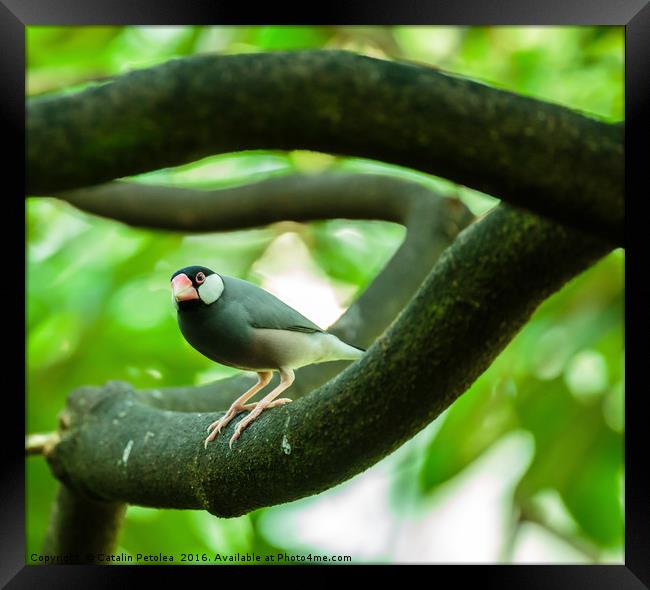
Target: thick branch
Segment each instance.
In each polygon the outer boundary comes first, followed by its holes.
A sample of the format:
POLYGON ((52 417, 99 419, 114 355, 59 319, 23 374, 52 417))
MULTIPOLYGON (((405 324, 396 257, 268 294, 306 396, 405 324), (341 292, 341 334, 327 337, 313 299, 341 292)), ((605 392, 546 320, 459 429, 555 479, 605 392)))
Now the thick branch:
POLYGON ((537 217, 502 205, 459 235, 452 246, 446 250, 410 304, 361 359, 324 386, 293 403, 262 414, 230 452, 227 442, 234 424, 207 450, 202 446, 206 425, 216 418, 215 414, 179 413, 152 408, 139 402, 137 394, 124 384, 113 383, 101 390, 79 390, 69 398, 70 427, 47 458, 56 474, 69 487, 99 500, 163 507, 207 509, 215 515, 232 516, 320 492, 363 471, 409 439, 449 406, 487 367, 524 324, 541 301, 608 251, 601 242, 537 217))
POLYGON ((588 229, 619 244, 623 241, 623 126, 604 124, 559 106, 513 94, 420 66, 377 60, 336 50, 225 56, 203 55, 172 61, 153 68, 131 72, 108 83, 71 95, 29 100, 27 118, 27 193, 48 194, 187 162, 216 153, 254 149, 304 149, 373 158, 410 167, 441 176, 552 217, 573 226, 588 229))
POLYGON ((140 227, 188 232, 224 231, 256 227, 287 220, 299 221, 336 218, 363 219, 379 218, 388 221, 403 222, 413 203, 424 199, 435 200, 434 193, 417 183, 380 175, 326 173, 315 175, 290 175, 272 178, 236 187, 211 190, 202 190, 127 182, 115 182, 54 195, 85 211, 140 227))
MULTIPOLYGON (((363 346, 369 346, 407 303, 442 252, 473 217, 459 201, 441 198, 421 184, 385 176, 354 174, 286 175, 235 188, 205 191, 119 182, 57 195, 84 210, 134 225, 186 231, 216 231, 252 227, 284 220, 305 221, 334 218, 380 219, 402 223, 407 227, 407 238, 379 275, 330 330, 345 340, 363 346)), ((234 398, 248 388, 253 377, 241 375, 199 387, 165 388, 140 392, 143 398, 157 407, 185 411, 213 411, 227 408, 234 398)), ((292 398, 297 398, 325 382, 350 363, 342 362, 306 367, 297 372, 296 384, 292 388, 292 398)))
POLYGON ((110 554, 115 550, 119 531, 126 511, 126 504, 117 502, 92 501, 84 495, 68 489, 65 485, 60 485, 55 498, 48 529, 43 547, 43 553, 59 559, 65 558, 66 561, 54 563, 94 563, 98 554, 110 554))

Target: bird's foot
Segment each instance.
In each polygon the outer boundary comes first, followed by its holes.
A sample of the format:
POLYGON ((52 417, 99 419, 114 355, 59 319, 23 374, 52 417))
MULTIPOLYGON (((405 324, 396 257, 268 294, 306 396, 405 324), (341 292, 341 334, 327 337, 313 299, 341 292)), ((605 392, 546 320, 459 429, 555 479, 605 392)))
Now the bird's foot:
POLYGON ((208 426, 207 431, 210 432, 214 429, 217 429, 217 434, 239 413, 243 411, 248 408, 241 407, 236 409, 230 408, 224 416, 212 423, 208 426))
MULTIPOLYGON (((208 443, 216 439, 220 433, 232 420, 236 415, 243 411, 254 410, 263 402, 255 402, 257 403, 233 406, 228 410, 224 416, 209 425, 207 429, 210 434, 205 440, 204 447, 207 448, 208 443)), ((292 401, 290 398, 281 398, 271 402, 262 408, 256 416, 265 409, 281 406, 292 401)), ((241 432, 242 428, 235 439, 231 439, 230 445, 232 448, 232 442, 238 438, 241 432)))
POLYGON ((210 434, 205 440, 204 447, 207 448, 208 443, 216 439, 219 434, 230 422, 237 414, 248 409, 244 406, 240 406, 233 405, 229 409, 224 416, 223 416, 218 420, 210 424, 207 429, 210 434))
MULTIPOLYGON (((292 400, 288 398, 281 398, 271 402, 271 403, 267 405, 264 409, 268 409, 280 406, 291 402, 292 400)), ((246 410, 254 410, 260 402, 254 402, 256 403, 247 404, 241 407, 246 410)))
POLYGON ((240 437, 242 432, 265 410, 283 405, 292 401, 290 398, 281 398, 280 399, 274 400, 264 405, 262 401, 255 404, 249 404, 255 406, 248 416, 241 420, 237 425, 234 433, 229 442, 229 446, 231 449, 234 442, 240 437))

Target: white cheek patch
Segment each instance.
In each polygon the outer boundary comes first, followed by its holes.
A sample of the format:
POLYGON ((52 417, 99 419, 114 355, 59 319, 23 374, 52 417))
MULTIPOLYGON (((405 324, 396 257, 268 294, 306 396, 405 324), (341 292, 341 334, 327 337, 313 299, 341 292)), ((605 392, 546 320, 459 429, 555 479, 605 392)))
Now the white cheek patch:
POLYGON ((179 309, 178 302, 177 302, 174 294, 172 290, 171 296, 172 302, 174 306, 174 308, 178 311, 179 309))
POLYGON ((198 293, 201 300, 208 305, 216 301, 221 295, 224 289, 224 282, 218 274, 213 274, 206 277, 205 282, 198 287, 198 293))

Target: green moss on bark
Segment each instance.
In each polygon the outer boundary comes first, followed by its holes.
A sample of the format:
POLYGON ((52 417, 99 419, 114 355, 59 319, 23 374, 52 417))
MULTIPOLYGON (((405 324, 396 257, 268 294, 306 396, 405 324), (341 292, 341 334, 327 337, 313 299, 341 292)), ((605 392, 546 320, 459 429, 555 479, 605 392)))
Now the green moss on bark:
POLYGON ((225 56, 206 55, 174 60, 160 66, 123 75, 109 83, 73 95, 29 100, 27 111, 27 193, 44 194, 91 185, 168 166, 179 165, 213 154, 250 149, 304 149, 369 158, 400 164, 437 175, 553 217, 575 227, 587 229, 620 244, 623 238, 623 128, 584 117, 563 107, 528 98, 420 66, 373 59, 337 50, 225 56))
POLYGON ((602 241, 503 205, 462 232, 441 258, 410 304, 360 360, 314 392, 285 406, 264 413, 230 450, 227 443, 237 420, 233 421, 215 443, 203 448, 206 427, 218 414, 181 413, 153 408, 140 402, 128 385, 112 383, 100 390, 82 390, 70 398, 71 426, 48 459, 58 477, 74 490, 99 500, 173 508, 202 508, 220 516, 236 516, 260 507, 278 504, 323 491, 368 468, 420 431, 471 385, 526 322, 539 303, 610 250, 602 241))

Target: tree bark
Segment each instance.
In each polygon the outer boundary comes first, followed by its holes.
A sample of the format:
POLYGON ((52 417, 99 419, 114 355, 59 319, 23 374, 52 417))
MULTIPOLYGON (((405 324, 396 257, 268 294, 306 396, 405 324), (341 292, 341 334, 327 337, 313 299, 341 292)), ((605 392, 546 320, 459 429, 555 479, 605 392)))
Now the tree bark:
POLYGON ((42 553, 61 560, 53 563, 60 565, 68 563, 99 563, 98 554, 109 554, 114 551, 127 506, 120 502, 92 501, 82 494, 72 491, 64 485, 60 485, 55 498, 42 553))
POLYGON ((461 233, 440 259, 412 301, 395 322, 370 348, 364 357, 317 390, 299 400, 263 414, 229 450, 228 439, 238 419, 233 421, 213 444, 204 449, 205 427, 219 415, 161 410, 143 404, 127 384, 113 383, 102 389, 81 389, 69 398, 70 425, 47 459, 58 478, 71 488, 95 499, 159 507, 205 509, 218 516, 238 516, 257 508, 286 502, 323 491, 365 470, 412 437, 451 404, 485 370, 545 298, 610 250, 604 242, 538 217, 502 205, 461 233))
POLYGON ((186 231, 209 231, 239 228, 290 218, 302 221, 332 216, 367 217, 369 213, 408 225, 408 238, 369 290, 350 309, 332 331, 358 344, 372 344, 365 356, 332 379, 342 365, 305 368, 291 394, 311 393, 263 414, 229 450, 227 442, 238 418, 205 450, 205 427, 216 418, 216 391, 224 401, 246 387, 242 377, 199 388, 135 392, 128 384, 112 382, 102 388, 77 389, 68 400, 66 427, 45 456, 62 484, 46 547, 54 549, 110 546, 125 503, 159 507, 204 509, 225 517, 315 494, 348 479, 383 458, 437 417, 486 369, 544 299, 623 240, 623 130, 560 107, 417 66, 377 60, 342 52, 317 51, 228 56, 197 56, 134 72, 76 94, 29 100, 27 112, 27 191, 35 195, 55 194, 87 210, 135 224, 186 231), (306 149, 375 159, 410 167, 455 181, 545 216, 541 217, 503 204, 461 233, 439 259, 441 250, 467 220, 465 213, 412 187, 402 192, 393 179, 359 179, 347 187, 345 177, 278 179, 259 186, 225 189, 217 194, 119 183, 83 188, 154 169, 186 163, 211 154, 250 149, 306 149), (94 511, 100 521, 87 527, 84 514, 94 511), (405 198, 389 198, 380 191, 394 190, 405 198), (414 297, 410 296, 438 258, 414 297), (192 206, 176 208, 179 198, 192 206), (397 319, 379 335, 403 306, 397 319), (294 198, 282 194, 291 187, 294 198))
MULTIPOLYGON (((407 228, 407 237, 395 255, 370 286, 331 330, 347 340, 371 342, 393 318, 417 288, 442 251, 474 217, 459 201, 441 198, 419 184, 382 176, 351 174, 292 176, 264 181, 232 189, 201 191, 123 183, 115 183, 56 195, 83 210, 134 225, 186 231, 213 231, 250 227, 287 219, 301 221, 342 216, 352 218, 377 218, 404 223, 407 228)), ((82 563, 101 553, 112 553, 117 541, 116 532, 126 504, 94 498, 93 490, 79 489, 73 491, 65 484, 61 484, 54 503, 44 552, 69 556, 69 562, 82 563), (91 552, 81 551, 86 547, 94 548, 91 552)), ((199 387, 173 388, 138 392, 137 401, 161 408, 185 411, 213 410, 224 408, 249 385, 246 374, 199 387)), ((349 363, 345 362, 307 367, 298 372, 299 384, 292 389, 292 397, 297 398, 329 379, 349 363)), ((61 431, 69 430, 74 413, 69 408, 60 416, 61 431)), ((128 442, 121 455, 126 470, 131 447, 128 442)), ((56 441, 49 445, 45 455, 47 459, 60 440, 61 433, 56 433, 56 441)), ((151 431, 146 431, 144 443, 151 439, 151 431)), ((107 391, 113 391, 118 384, 110 384, 107 391)), ((95 390, 85 389, 85 397, 95 390)))
POLYGON ((603 123, 564 108, 417 65, 379 60, 336 50, 225 56, 205 55, 174 60, 152 68, 135 71, 75 94, 28 100, 27 112, 27 193, 40 195, 77 188, 156 169, 186 163, 212 154, 251 149, 304 149, 377 159, 432 173, 597 234, 619 245, 623 243, 623 126, 603 123))

